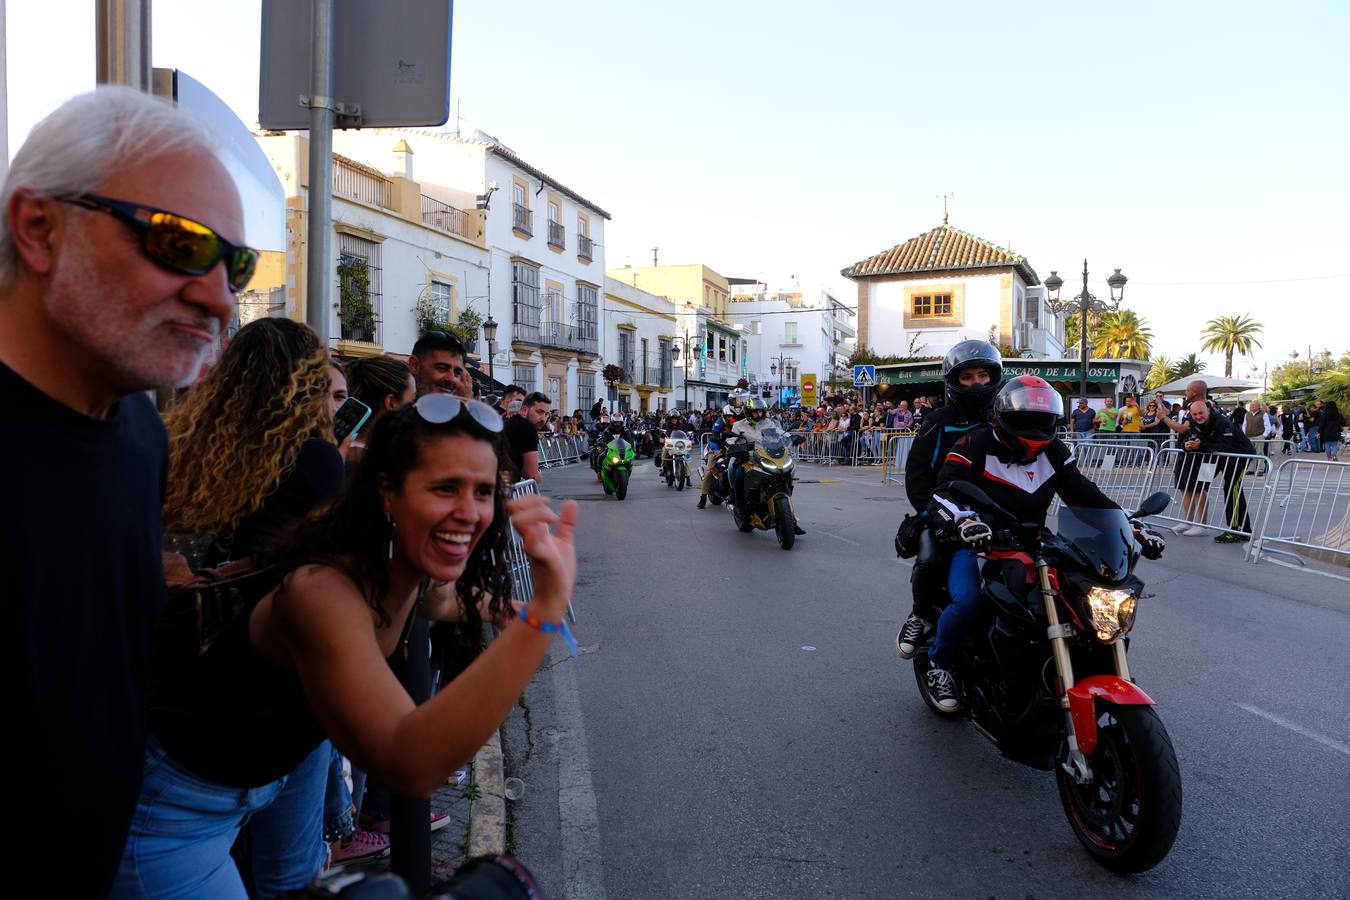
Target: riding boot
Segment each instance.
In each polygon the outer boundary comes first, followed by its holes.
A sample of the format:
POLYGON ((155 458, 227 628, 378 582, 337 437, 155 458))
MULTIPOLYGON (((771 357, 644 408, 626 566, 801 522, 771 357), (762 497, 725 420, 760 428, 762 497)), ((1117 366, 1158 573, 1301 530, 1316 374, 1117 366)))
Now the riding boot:
POLYGON ((697 509, 703 509, 706 507, 707 499, 707 495, 701 493, 697 505, 697 509))

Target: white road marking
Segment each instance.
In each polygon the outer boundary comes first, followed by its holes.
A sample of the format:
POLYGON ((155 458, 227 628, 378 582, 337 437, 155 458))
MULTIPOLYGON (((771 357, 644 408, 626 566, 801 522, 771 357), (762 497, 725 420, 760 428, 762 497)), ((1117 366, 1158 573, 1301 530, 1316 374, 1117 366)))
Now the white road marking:
POLYGON ((1298 724, 1262 709, 1245 703, 1236 703, 1238 707, 1250 713, 1310 739, 1328 748, 1346 756, 1350 756, 1350 744, 1340 741, 1305 728, 1298 724))
POLYGON ((856 547, 861 547, 861 544, 850 539, 839 536, 829 532, 817 529, 815 533, 830 537, 856 547))
POLYGON ((562 896, 590 900, 605 900, 597 800, 594 791, 576 675, 576 660, 566 660, 552 667, 559 734, 558 738, 560 835, 565 884, 562 896))

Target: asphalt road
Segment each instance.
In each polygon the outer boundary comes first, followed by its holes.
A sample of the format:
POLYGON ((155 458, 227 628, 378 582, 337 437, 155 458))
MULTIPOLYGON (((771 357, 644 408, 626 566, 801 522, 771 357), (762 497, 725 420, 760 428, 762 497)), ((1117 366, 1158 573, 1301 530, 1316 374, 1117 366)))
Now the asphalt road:
POLYGON ((559 643, 506 729, 507 774, 524 779, 525 794, 511 805, 511 845, 555 898, 1060 897, 1350 897, 1350 711, 1350 593, 1345 583, 1272 565, 1246 565, 1240 545, 1218 547, 1206 538, 1172 538, 1164 561, 1142 564, 1141 574, 1157 596, 1142 603, 1131 653, 1132 673, 1157 701, 1179 756, 1186 799, 1182 830, 1170 857, 1150 873, 1126 878, 1103 871, 1083 852, 1064 819, 1051 776, 1008 762, 967 724, 938 721, 916 694, 911 669, 893 654, 894 634, 909 605, 908 566, 894 558, 890 538, 907 507, 899 487, 881 487, 877 469, 853 471, 803 466, 795 504, 809 533, 784 553, 768 533, 739 534, 721 508, 695 509, 696 493, 668 490, 645 460, 624 503, 605 497, 585 467, 547 471, 546 494, 581 500, 578 659, 567 659, 559 643))

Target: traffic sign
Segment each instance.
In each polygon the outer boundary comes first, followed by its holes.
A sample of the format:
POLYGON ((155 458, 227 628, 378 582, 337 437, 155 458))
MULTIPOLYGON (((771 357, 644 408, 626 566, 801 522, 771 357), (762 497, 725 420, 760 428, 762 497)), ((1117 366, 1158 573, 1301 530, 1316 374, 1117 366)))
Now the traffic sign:
POLYGON ((817 399, 817 387, 818 375, 811 373, 805 373, 801 375, 801 402, 803 406, 814 406, 817 399))
POLYGON ((853 368, 853 384, 857 387, 872 387, 876 385, 875 365, 855 365, 853 368))

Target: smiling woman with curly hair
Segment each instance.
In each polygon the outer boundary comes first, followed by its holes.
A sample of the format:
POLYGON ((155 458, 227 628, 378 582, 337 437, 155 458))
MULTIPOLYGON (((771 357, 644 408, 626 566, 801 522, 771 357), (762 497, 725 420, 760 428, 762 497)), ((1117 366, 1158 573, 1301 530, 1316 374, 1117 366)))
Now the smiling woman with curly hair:
POLYGON ((343 484, 343 461, 332 441, 333 421, 330 400, 329 357, 309 327, 287 319, 266 318, 241 328, 215 366, 165 418, 170 440, 170 462, 164 517, 166 531, 213 538, 215 543, 206 565, 252 555, 269 547, 314 509, 335 499, 343 484))

